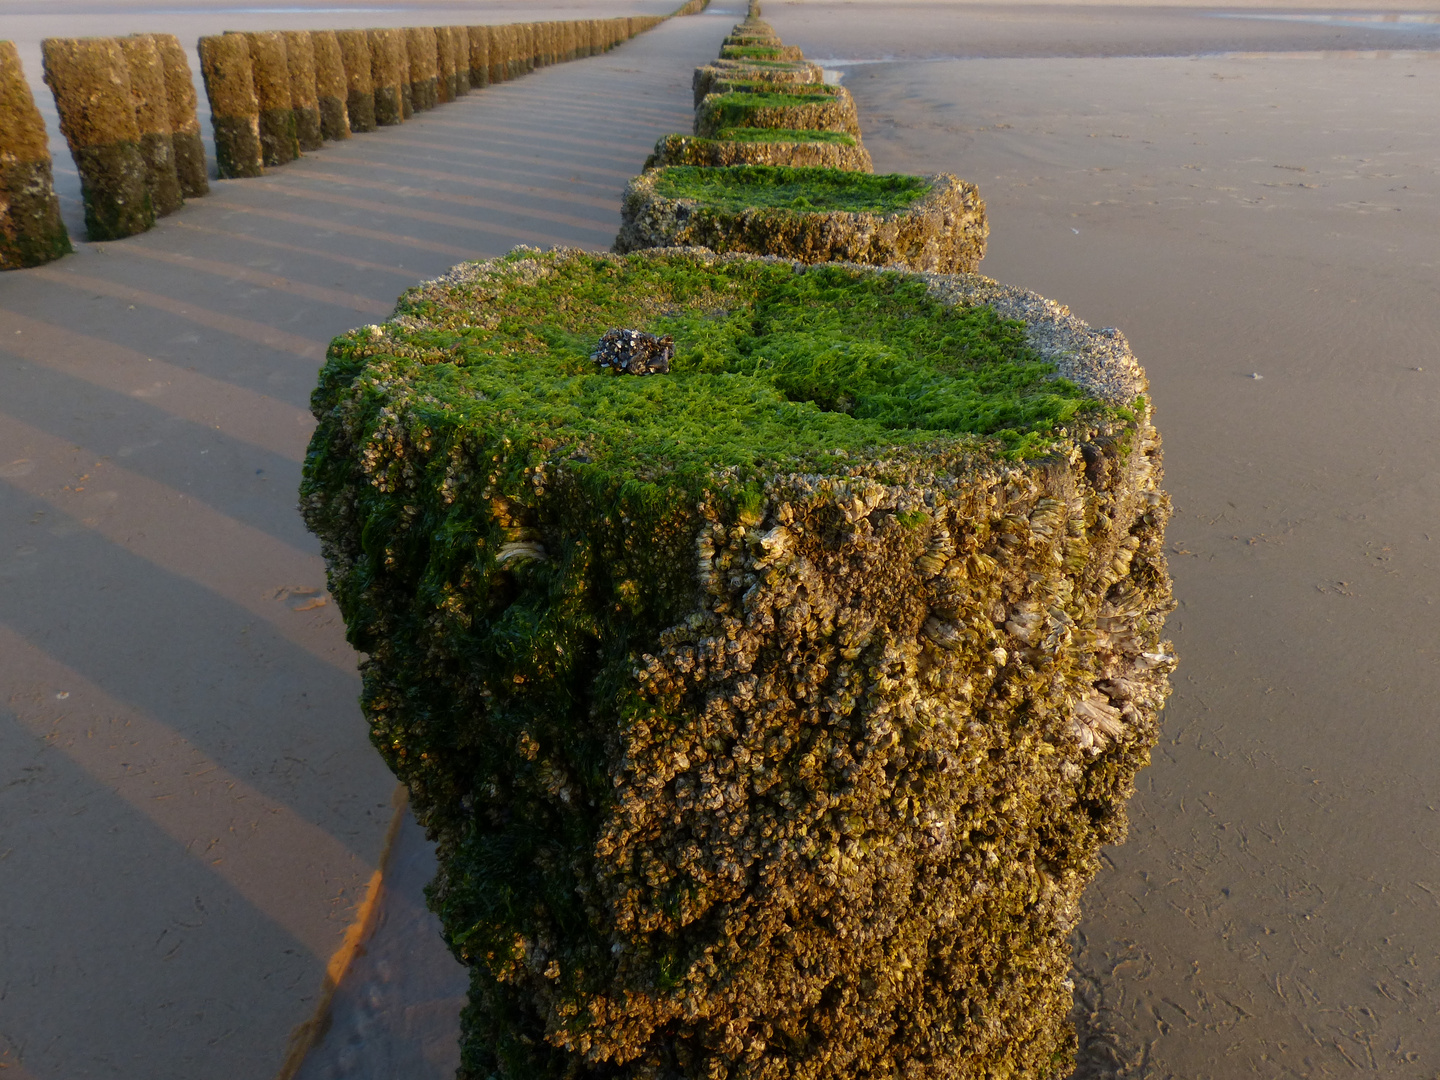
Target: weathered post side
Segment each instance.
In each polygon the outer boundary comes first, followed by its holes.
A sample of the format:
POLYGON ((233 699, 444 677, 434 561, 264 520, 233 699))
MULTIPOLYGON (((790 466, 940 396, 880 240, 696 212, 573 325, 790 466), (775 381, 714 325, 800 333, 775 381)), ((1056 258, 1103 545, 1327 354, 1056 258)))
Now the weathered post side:
POLYGON ((509 51, 511 39, 508 26, 501 25, 488 26, 489 36, 488 62, 489 66, 489 83, 493 84, 506 81, 510 78, 509 63, 509 51))
POLYGON ((14 43, 0 40, 0 271, 49 263, 73 250, 60 214, 60 205, 53 186, 53 175, 46 128, 27 83, 14 43))
POLYGON ((260 176, 263 172, 263 155, 259 131, 259 104, 254 88, 248 39, 239 33, 200 37, 198 42, 201 70, 210 106, 218 176, 223 179, 260 176))
POLYGON ((197 109, 198 102, 188 58, 178 39, 171 34, 153 34, 153 38, 161 57, 176 171, 183 197, 194 198, 207 194, 209 190, 208 169, 197 109))
POLYGON ((322 137, 327 140, 341 140, 350 138, 350 129, 347 104, 347 85, 343 59, 335 31, 311 31, 311 41, 315 59, 317 90, 317 103, 320 115, 322 137))
POLYGON ((47 39, 42 42, 45 80, 54 95, 63 131, 80 175, 88 237, 97 241, 118 239, 150 229, 155 218, 125 56, 118 42, 113 38, 47 39))
POLYGON ((410 69, 410 81, 413 110, 419 112, 435 108, 438 102, 438 48, 433 27, 406 27, 405 31, 410 69))
POLYGON ((314 45, 311 31, 288 30, 282 32, 285 44, 292 105, 295 121, 297 142, 300 152, 319 150, 323 142, 323 131, 318 98, 318 78, 314 45))
POLYGON ((300 154, 290 84, 290 75, 284 36, 279 31, 248 32, 244 35, 249 42, 255 91, 259 104, 262 154, 265 166, 281 166, 295 160, 300 154))
POLYGON ((365 30, 348 29, 335 32, 344 68, 346 80, 346 103, 350 132, 370 132, 376 129, 370 46, 365 30))
POLYGON ((468 53, 471 85, 473 89, 481 89, 489 86, 489 57, 490 35, 488 26, 471 26, 467 28, 468 53))
POLYGON ((371 54, 375 120, 378 126, 392 126, 402 123, 405 118, 403 96, 400 83, 402 75, 402 57, 406 52, 405 30, 397 28, 380 28, 367 31, 371 54))
POLYGON ((532 22, 516 25, 518 61, 517 66, 520 74, 527 74, 532 72, 536 69, 537 28, 540 24, 532 22))
POLYGON ((166 216, 183 205, 183 196, 176 166, 162 59, 152 36, 141 34, 117 39, 126 60, 142 154, 145 160, 147 185, 157 217, 166 216))
POLYGON ((401 108, 403 119, 410 120, 414 114, 413 94, 411 84, 411 68, 408 43, 404 30, 397 27, 396 36, 399 71, 401 108))
POLYGON ((437 104, 451 103, 456 98, 456 56, 448 28, 444 26, 431 27, 436 40, 437 104))

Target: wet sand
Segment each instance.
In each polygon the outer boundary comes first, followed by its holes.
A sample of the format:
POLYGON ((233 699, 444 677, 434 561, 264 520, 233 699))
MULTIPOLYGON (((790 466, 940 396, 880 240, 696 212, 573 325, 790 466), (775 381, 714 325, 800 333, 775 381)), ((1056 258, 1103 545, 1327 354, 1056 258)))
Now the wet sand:
POLYGON ((1440 55, 1396 48, 1437 48, 1433 31, 1362 30, 1333 49, 1313 37, 1335 25, 1215 19, 1200 12, 1079 8, 1049 14, 948 4, 768 4, 766 18, 810 56, 866 61, 895 55, 928 62, 841 63, 878 170, 951 170, 980 184, 993 230, 983 273, 1060 299, 1093 324, 1121 327, 1150 375, 1176 513, 1168 535, 1178 608, 1168 626, 1182 661, 1152 766, 1141 775, 1128 844, 1105 852, 1102 872, 1087 894, 1077 952, 1086 1076, 1205 1078, 1335 1076, 1362 1070, 1418 1080, 1440 1075, 1440 871, 1437 584, 1440 561, 1440 447, 1435 418, 1440 396, 1440 136, 1440 55), (1250 55, 1162 58, 1153 53, 1193 48, 1215 21, 1239 26, 1223 45, 1250 55), (1080 27, 1106 26, 1103 59, 1086 58, 1080 27), (1041 59, 1021 59, 1027 34, 1041 59))
MULTIPOLYGON (((367 900, 394 815, 394 781, 366 739, 354 655, 326 592, 323 563, 294 506, 309 430, 308 399, 327 341, 342 330, 386 317, 401 290, 464 259, 499 255, 519 243, 607 248, 617 231, 622 189, 658 136, 689 123, 689 69, 712 56, 734 16, 676 19, 604 56, 551 67, 383 130, 327 147, 263 178, 222 182, 144 235, 105 245, 83 242, 76 178, 37 67, 26 65, 34 93, 51 114, 57 180, 78 253, 46 267, 0 275, 0 875, 0 1076, 14 1080, 144 1077, 148 1080, 253 1080, 278 1076, 296 1028, 314 1016, 327 973, 367 900)), ((410 822, 391 851, 389 886, 373 894, 377 930, 338 993, 330 1031, 307 1076, 443 1077, 454 1072, 458 969, 423 906, 426 843, 410 822)), ((526 19, 667 9, 670 3, 525 5, 526 19)), ((32 34, 162 29, 150 15, 136 23, 55 21, 32 34)), ((393 22, 455 21, 455 6, 391 12, 393 22)), ((513 19, 516 5, 466 5, 468 19, 513 19)), ((235 23, 221 11, 189 35, 235 23)))

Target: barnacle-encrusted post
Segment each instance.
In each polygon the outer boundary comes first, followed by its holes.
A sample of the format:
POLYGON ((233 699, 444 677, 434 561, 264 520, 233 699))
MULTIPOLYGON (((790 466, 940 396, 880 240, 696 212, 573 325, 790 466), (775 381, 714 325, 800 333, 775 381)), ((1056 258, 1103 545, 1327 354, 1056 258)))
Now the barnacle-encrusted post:
POLYGON ((295 121, 298 146, 301 152, 318 150, 322 147, 324 135, 319 100, 317 61, 313 37, 310 31, 288 30, 282 32, 286 50, 287 67, 289 72, 292 109, 295 121))
POLYGON ((401 83, 409 60, 406 30, 398 28, 380 28, 367 31, 371 57, 371 80, 373 89, 375 118, 377 126, 391 126, 401 124, 406 117, 404 106, 405 97, 401 83))
POLYGON ((326 140, 342 140, 350 138, 350 125, 347 105, 348 89, 343 57, 335 31, 312 31, 310 35, 315 59, 318 107, 320 115, 322 136, 326 140))
POLYGON ((45 122, 34 102, 15 46, 10 41, 0 41, 0 270, 37 266, 58 258, 73 251, 61 214, 54 186, 45 122))
POLYGON ((713 93, 716 83, 725 80, 745 79, 765 83, 778 84, 777 89, 784 90, 786 85, 818 85, 823 83, 823 71, 819 66, 807 61, 760 64, 742 61, 717 60, 694 69, 692 77, 693 102, 697 108, 709 94, 713 93))
POLYGON ((489 65, 490 32, 488 26, 471 26, 467 28, 471 86, 476 89, 486 88, 490 82, 489 65))
POLYGON ((466 27, 453 25, 445 28, 450 38, 454 69, 452 97, 466 96, 472 88, 470 73, 470 57, 468 31, 466 27))
POLYGON ((145 160, 147 188, 157 217, 169 215, 183 205, 183 195, 177 169, 163 61, 154 36, 145 33, 117 39, 127 64, 142 156, 145 160))
POLYGON ((197 46, 210 108, 218 174, 221 179, 261 176, 263 172, 263 157, 259 124, 259 102, 254 87, 248 39, 242 33, 199 37, 197 46))
POLYGON ((161 56, 176 170, 182 193, 185 198, 201 197, 209 192, 206 158, 197 111, 198 101, 187 56, 178 39, 171 34, 154 34, 153 38, 161 56))
POLYGON ((61 126, 80 176, 88 237, 96 241, 120 239, 150 229, 155 222, 155 209, 149 193, 148 172, 141 145, 127 64, 120 44, 113 38, 46 39, 42 40, 43 76, 54 96, 61 126))
POLYGON ((335 30, 346 79, 346 107, 349 131, 359 133, 374 131, 377 125, 376 120, 370 43, 366 31, 361 29, 335 30))
POLYGON ((416 813, 438 844, 440 870, 430 895, 454 952, 473 969, 460 1077, 779 1080, 1061 1078, 1071 1062, 1068 936, 1100 845, 1121 840, 1135 772, 1148 760, 1173 660, 1160 632, 1171 600, 1162 543, 1168 508, 1144 375, 1118 332, 1096 332, 1053 303, 977 276, 922 275, 675 250, 628 256, 518 250, 502 260, 464 265, 404 296, 393 319, 335 340, 312 402, 319 424, 306 459, 302 507, 322 546, 351 642, 365 654, 363 704, 375 745, 410 789, 416 813), (634 374, 641 327, 666 360, 634 374))
POLYGON ((878 176, 838 169, 746 165, 722 167, 671 166, 646 171, 627 185, 615 250, 622 252, 669 246, 701 246, 720 252, 745 252, 818 262, 843 261, 948 273, 975 271, 984 254, 988 228, 984 204, 975 185, 948 174, 926 177, 898 175, 878 176))
POLYGON ((868 173, 873 172, 872 158, 858 139, 841 133, 818 133, 775 129, 724 130, 714 139, 677 134, 667 135, 658 140, 653 151, 644 164, 645 170, 670 166, 724 167, 734 165, 760 165, 829 168, 868 173))
POLYGON ((506 81, 514 77, 511 67, 515 42, 514 38, 513 27, 506 25, 493 25, 489 27, 488 72, 488 85, 506 81))
POLYGON ((268 167, 278 167, 295 160, 300 154, 292 97, 289 65, 284 35, 277 31, 259 31, 244 33, 249 45, 254 87, 259 106, 259 130, 264 164, 268 167))
POLYGON ((438 47, 434 27, 407 27, 404 31, 407 47, 410 72, 411 100, 415 112, 432 109, 438 104, 438 47))

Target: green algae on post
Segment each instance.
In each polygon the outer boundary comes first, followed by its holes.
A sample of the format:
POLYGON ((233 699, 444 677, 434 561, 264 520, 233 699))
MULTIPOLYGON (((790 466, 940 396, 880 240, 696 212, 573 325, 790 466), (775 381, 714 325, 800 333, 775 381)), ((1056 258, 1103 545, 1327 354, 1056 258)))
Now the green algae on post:
POLYGON ((696 110, 694 134, 713 138, 720 129, 738 127, 768 127, 798 130, 822 130, 841 131, 858 137, 861 133, 855 103, 848 92, 836 86, 835 93, 796 91, 778 88, 767 92, 737 92, 708 94, 696 110))
POLYGON ((775 88, 783 90, 793 84, 810 85, 823 83, 823 70, 810 62, 715 61, 695 69, 692 78, 693 102, 697 109, 707 95, 713 92, 716 83, 722 79, 742 78, 759 82, 786 84, 775 88))
POLYGON ((126 59, 119 43, 112 38, 48 39, 42 40, 43 78, 54 94, 61 127, 80 175, 88 239, 99 241, 119 239, 150 229, 155 222, 155 209, 149 191, 148 170, 142 149, 126 59))
POLYGON ((769 165, 842 169, 868 173, 874 171, 870 155, 853 136, 837 132, 796 131, 783 129, 724 129, 713 139, 675 134, 662 137, 644 164, 645 170, 675 165, 713 167, 739 165, 769 165))
POLYGON ((733 212, 751 208, 774 208, 883 214, 907 210, 932 189, 932 182, 925 177, 897 174, 859 176, 836 170, 787 168, 741 167, 730 169, 673 168, 662 170, 653 186, 656 193, 671 199, 694 199, 710 207, 733 212))
POLYGON ((726 45, 721 48, 719 56, 723 59, 787 61, 798 61, 803 59, 803 54, 800 48, 795 46, 766 46, 726 45))
POLYGON ((844 261, 945 273, 974 272, 982 258, 988 233, 984 205, 975 186, 944 173, 933 177, 881 176, 836 169, 747 166, 722 167, 671 167, 649 170, 627 185, 615 250, 625 252, 658 247, 687 246, 777 256, 809 262, 844 261))
POLYGON ((321 543, 351 644, 367 654, 362 702, 374 744, 407 787, 441 861, 429 897, 455 955, 471 967, 471 1001, 463 1017, 462 1080, 588 1076, 704 1078, 719 1076, 1063 1077, 1072 1061, 1068 939, 1100 845, 1124 838, 1126 801, 1152 746, 1173 660, 1160 632, 1169 601, 1159 447, 1142 372, 1118 339, 1096 333, 1044 299, 983 280, 671 252, 627 257, 518 251, 499 261, 463 265, 403 296, 393 320, 336 339, 311 404, 319 423, 306 458, 301 507, 321 543), (615 325, 675 336, 671 374, 639 378, 598 372, 588 352, 615 325))
POLYGON ((198 102, 188 58, 178 39, 171 34, 154 34, 153 38, 161 57, 176 170, 183 198, 196 198, 208 194, 209 188, 207 163, 198 117, 198 102))
POLYGON ((61 214, 55 190, 45 125, 28 86, 14 43, 0 40, 0 271, 42 265, 73 251, 61 214))

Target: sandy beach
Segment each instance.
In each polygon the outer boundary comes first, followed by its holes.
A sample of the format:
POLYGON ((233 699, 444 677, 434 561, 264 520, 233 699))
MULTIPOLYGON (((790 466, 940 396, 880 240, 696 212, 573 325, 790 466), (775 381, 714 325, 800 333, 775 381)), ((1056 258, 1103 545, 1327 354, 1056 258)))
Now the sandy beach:
POLYGON ((1440 495, 1435 476, 1440 326, 1440 138, 1432 119, 1440 72, 1435 46, 1433 12, 1413 35, 1354 19, 1364 36, 1321 43, 1337 22, 1219 18, 1186 9, 1026 8, 804 3, 767 9, 780 34, 839 69, 858 103, 877 170, 951 170, 980 184, 991 216, 991 245, 982 271, 1063 301, 1092 324, 1122 327, 1148 371, 1166 442, 1167 486, 1178 510, 1169 532, 1178 603, 1169 628, 1181 660, 1160 744, 1132 805, 1132 831, 1089 891, 1076 955, 1087 1040, 1084 1075, 1201 1078, 1340 1075, 1369 1070, 1396 1077, 1433 1078, 1440 1056, 1436 862, 1440 825, 1434 794, 1440 648, 1434 631, 1440 495), (1176 55, 1203 43, 1229 55, 1176 55))
MULTIPOLYGON (((1435 412, 1440 403, 1440 6, 963 4, 940 0, 770 0, 764 17, 852 90, 877 171, 953 172, 980 185, 992 231, 983 273, 1054 297, 1094 325, 1120 327, 1148 372, 1165 442, 1178 673, 1153 764, 1141 776, 1128 844, 1106 851, 1075 946, 1081 1078, 1440 1077, 1440 805, 1436 801, 1440 509, 1435 412)), ((366 741, 353 654, 325 593, 319 550, 293 511, 315 370, 332 334, 384 317, 407 284, 520 243, 607 248, 618 224, 620 193, 658 135, 689 128, 691 68, 711 57, 743 4, 675 20, 606 56, 547 69, 248 181, 224 182, 143 237, 102 245, 82 243, 77 181, 38 71, 42 35, 171 30, 186 40, 219 29, 505 21, 667 10, 673 3, 353 5, 323 14, 158 3, 8 4, 4 16, 46 117, 76 256, 0 279, 0 943, 0 1077, 33 1080, 121 1077, 252 1080, 280 1070, 295 1027, 313 1017, 327 968, 368 896, 374 931, 342 982, 326 1034, 300 1068, 306 1080, 451 1076, 464 976, 439 943, 419 892, 430 871, 423 835, 403 818, 380 888, 371 888, 394 816, 394 783, 366 741)))

